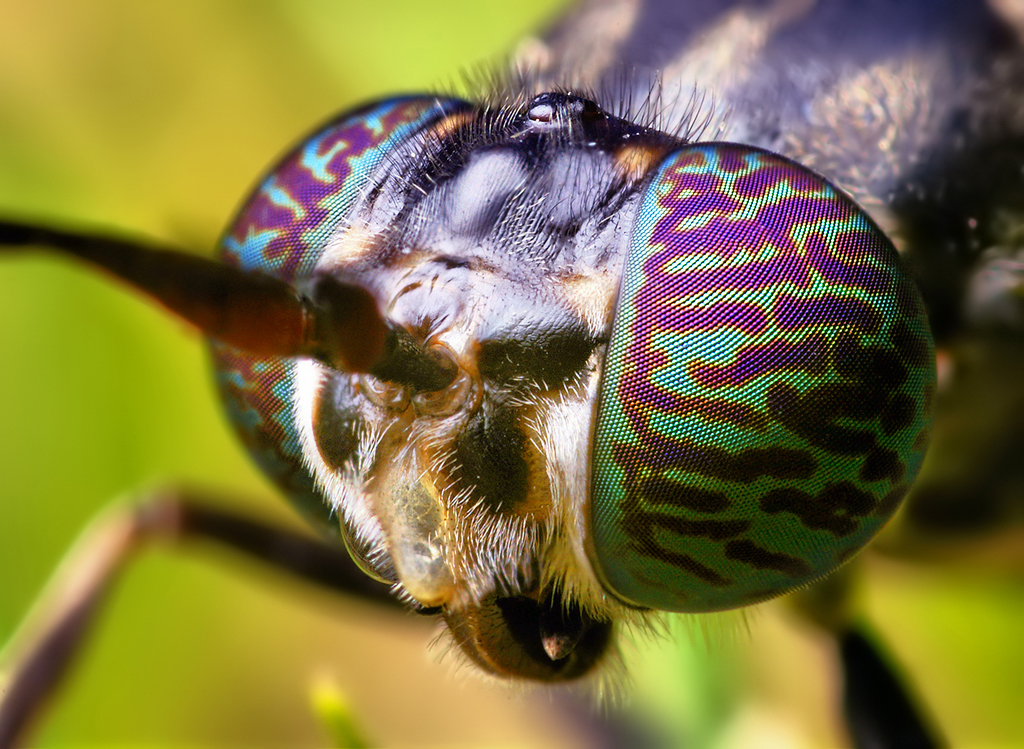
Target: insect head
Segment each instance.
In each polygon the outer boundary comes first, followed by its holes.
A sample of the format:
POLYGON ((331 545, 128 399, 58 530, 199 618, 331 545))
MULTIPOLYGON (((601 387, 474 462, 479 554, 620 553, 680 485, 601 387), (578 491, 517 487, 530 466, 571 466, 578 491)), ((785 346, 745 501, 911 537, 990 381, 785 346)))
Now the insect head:
MULTIPOLYGON (((264 178, 224 237, 221 257, 227 264, 275 277, 323 307, 337 283, 370 293, 386 329, 384 356, 363 372, 316 357, 265 356, 213 342, 219 382, 233 423, 257 461, 299 505, 335 529, 365 572, 391 584, 416 607, 441 613, 462 651, 492 673, 554 682, 587 674, 609 652, 614 622, 642 616, 642 610, 709 611, 749 605, 804 585, 840 566, 872 538, 897 508, 924 457, 935 357, 923 305, 892 244, 864 211, 828 180, 781 156, 742 144, 693 143, 611 115, 583 96, 555 91, 515 106, 491 107, 427 96, 388 99, 343 115, 297 146, 264 178)), ((369 329, 351 325, 321 335, 370 336, 369 329)))

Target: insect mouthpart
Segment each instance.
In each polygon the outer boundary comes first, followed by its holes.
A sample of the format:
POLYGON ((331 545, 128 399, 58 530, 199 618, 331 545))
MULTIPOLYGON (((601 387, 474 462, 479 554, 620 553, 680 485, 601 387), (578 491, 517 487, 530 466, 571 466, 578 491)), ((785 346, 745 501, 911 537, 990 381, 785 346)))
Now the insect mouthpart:
POLYGON ((478 604, 455 611, 444 611, 444 618, 454 639, 464 653, 486 671, 496 676, 554 682, 574 680, 588 674, 605 654, 612 639, 612 622, 587 615, 576 604, 568 602, 557 592, 551 591, 537 598, 526 595, 507 596, 495 595, 478 604))

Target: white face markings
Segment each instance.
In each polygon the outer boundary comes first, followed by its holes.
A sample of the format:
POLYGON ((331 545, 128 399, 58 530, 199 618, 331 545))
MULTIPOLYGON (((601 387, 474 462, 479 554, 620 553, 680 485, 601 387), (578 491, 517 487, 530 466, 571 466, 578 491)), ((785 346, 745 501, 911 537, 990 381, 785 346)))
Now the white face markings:
POLYGON ((567 599, 578 601, 583 608, 596 614, 610 616, 621 608, 616 601, 606 594, 592 569, 586 550, 587 524, 590 490, 590 446, 596 412, 600 379, 599 350, 591 359, 592 369, 581 386, 547 399, 538 410, 537 428, 551 486, 555 532, 546 553, 545 574, 550 581, 560 585, 567 599))
POLYGON ((459 233, 479 230, 483 225, 493 222, 511 194, 524 188, 530 175, 518 155, 505 151, 487 152, 474 156, 455 180, 443 210, 445 220, 452 232, 459 233))
MULTIPOLYGON (((537 586, 555 585, 587 611, 604 616, 621 607, 604 592, 589 566, 585 546, 590 441, 600 370, 600 348, 591 355, 581 380, 556 392, 530 391, 508 403, 536 461, 529 470, 531 493, 518 511, 494 511, 478 496, 447 482, 456 456, 455 443, 481 405, 481 383, 472 384, 473 393, 457 411, 436 415, 420 413, 415 399, 395 399, 393 408, 362 403, 369 378, 340 375, 313 361, 297 362, 295 380, 296 422, 307 466, 362 548, 369 548, 371 556, 387 555, 407 593, 424 605, 458 606, 479 601, 497 590, 541 573, 537 586), (318 437, 322 393, 330 376, 352 378, 355 409, 364 416, 359 429, 359 446, 348 465, 340 467, 324 456, 318 437), (432 529, 420 529, 416 519, 425 517, 423 503, 432 504, 432 529), (429 560, 407 552, 411 547, 435 549, 429 560), (433 573, 442 568, 449 571, 439 577, 433 573), (396 447, 399 431, 404 448, 396 447), (420 496, 415 507, 407 500, 420 496)), ((481 317, 507 316, 507 304, 494 289, 502 287, 512 296, 514 287, 488 273, 489 284, 475 285, 464 307, 474 313, 459 318, 461 324, 438 332, 433 340, 450 348, 464 367, 475 371, 476 327, 481 317)), ((593 336, 606 329, 614 292, 610 274, 595 274, 542 290, 551 305, 586 308, 580 316, 593 336)))
POLYGON ((604 196, 603 192, 592 186, 608 184, 615 173, 609 166, 613 159, 604 152, 593 150, 575 150, 556 154, 552 159, 549 171, 545 174, 546 182, 543 187, 549 203, 547 207, 549 219, 555 223, 564 224, 582 221, 595 211, 598 203, 604 196))
POLYGON ((317 267, 332 267, 356 263, 371 256, 375 249, 374 240, 376 235, 363 226, 349 226, 334 232, 328 241, 317 267))
POLYGON ((568 273, 557 279, 557 291, 560 301, 578 316, 596 337, 605 337, 610 330, 620 279, 612 269, 606 268, 592 273, 568 273))
POLYGON ((384 545, 383 529, 373 513, 363 486, 363 477, 370 469, 369 461, 375 452, 374 445, 376 441, 369 431, 360 436, 361 445, 352 470, 340 472, 328 465, 317 442, 315 424, 318 399, 331 370, 313 359, 296 360, 294 379, 295 424, 298 432, 304 462, 324 496, 328 499, 333 510, 343 518, 345 523, 355 534, 358 541, 371 549, 381 549, 384 545))

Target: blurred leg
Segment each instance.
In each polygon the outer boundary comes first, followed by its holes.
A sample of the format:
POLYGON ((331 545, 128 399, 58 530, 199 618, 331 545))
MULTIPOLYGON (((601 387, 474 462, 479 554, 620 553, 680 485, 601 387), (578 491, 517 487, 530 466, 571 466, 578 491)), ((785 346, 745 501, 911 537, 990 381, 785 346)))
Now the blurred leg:
POLYGON ((922 717, 904 684, 872 641, 856 628, 851 628, 839 635, 839 646, 843 668, 843 705, 848 729, 857 749, 933 749, 940 745, 922 717))
POLYGON ((899 668, 865 632, 854 610, 853 592, 860 565, 854 562, 790 597, 796 609, 804 617, 829 633, 835 640, 842 682, 842 708, 846 729, 856 749, 931 749, 943 745, 934 729, 925 719, 908 686, 899 675, 899 668))
POLYGON ((200 495, 182 491, 160 493, 134 506, 118 508, 98 520, 68 555, 42 597, 0 660, 0 749, 7 749, 24 740, 26 729, 58 687, 120 570, 136 551, 153 542, 204 540, 217 543, 324 587, 396 607, 400 605, 390 594, 388 587, 366 576, 352 561, 343 546, 294 531, 278 528, 211 507, 200 495))

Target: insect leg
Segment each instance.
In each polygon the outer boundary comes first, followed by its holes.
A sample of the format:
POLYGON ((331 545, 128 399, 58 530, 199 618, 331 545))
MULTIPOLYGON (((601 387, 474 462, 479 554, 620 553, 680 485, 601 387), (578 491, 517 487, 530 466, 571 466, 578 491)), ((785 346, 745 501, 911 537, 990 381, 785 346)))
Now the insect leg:
POLYGON ((365 575, 350 558, 344 547, 293 530, 276 527, 212 507, 200 494, 187 491, 167 491, 153 496, 136 505, 119 507, 97 521, 66 558, 44 596, 0 658, 0 749, 16 746, 68 670, 101 605, 123 567, 135 553, 153 542, 206 541, 234 550, 329 589, 397 607, 386 586, 365 575))
POLYGON ((837 636, 843 669, 843 705, 847 726, 855 745, 860 749, 933 749, 940 745, 890 664, 870 638, 858 627, 851 627, 837 636))
POLYGON ((855 590, 860 570, 856 560, 825 578, 794 594, 790 600, 799 614, 829 634, 834 640, 842 684, 842 707, 845 726, 855 747, 859 749, 932 749, 943 745, 936 731, 927 719, 911 690, 900 676, 898 666, 864 625, 855 608, 855 590))

